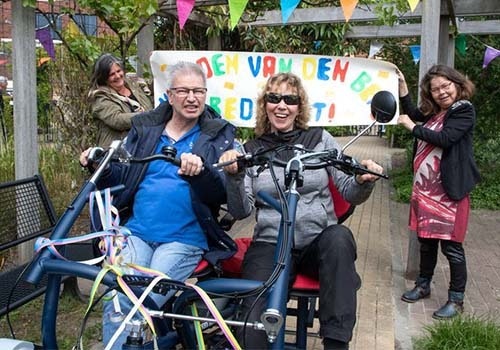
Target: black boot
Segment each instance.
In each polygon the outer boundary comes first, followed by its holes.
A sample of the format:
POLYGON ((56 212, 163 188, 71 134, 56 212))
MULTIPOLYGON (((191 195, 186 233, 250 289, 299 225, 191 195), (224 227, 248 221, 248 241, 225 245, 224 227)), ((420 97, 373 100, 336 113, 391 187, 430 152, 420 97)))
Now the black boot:
POLYGON ((463 312, 463 305, 464 293, 460 292, 448 291, 448 300, 445 305, 444 305, 439 309, 433 313, 433 318, 441 320, 446 319, 450 319, 457 316, 463 312))
POLYGON ((415 287, 411 290, 404 293, 401 298, 404 301, 409 303, 413 303, 423 298, 426 298, 430 296, 430 291, 431 293, 430 286, 430 280, 419 277, 417 279, 415 283, 415 287))
POLYGON ((335 339, 328 338, 324 338, 323 340, 324 350, 348 350, 349 348, 349 344, 335 339))

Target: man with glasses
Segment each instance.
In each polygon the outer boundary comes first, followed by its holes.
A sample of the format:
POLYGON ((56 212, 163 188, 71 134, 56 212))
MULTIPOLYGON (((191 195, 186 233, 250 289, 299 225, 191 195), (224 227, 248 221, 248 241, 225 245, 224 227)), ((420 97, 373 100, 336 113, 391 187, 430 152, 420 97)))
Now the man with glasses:
MULTIPOLYGON (((168 102, 163 103, 153 110, 141 114, 132 120, 132 127, 124 142, 124 148, 135 157, 140 158, 160 153, 165 146, 174 147, 181 162, 180 168, 166 161, 159 160, 146 164, 135 164, 125 165, 113 162, 98 184, 99 189, 123 183, 127 188, 114 199, 113 203, 121 212, 122 221, 131 234, 121 254, 124 261, 163 272, 174 280, 184 281, 192 274, 202 257, 212 263, 231 256, 237 250, 234 242, 217 224, 219 206, 226 202, 225 180, 223 172, 214 169, 211 165, 217 162, 223 152, 233 147, 235 127, 223 119, 210 107, 206 105, 206 77, 202 69, 196 64, 188 62, 180 62, 167 68, 167 90, 168 102)), ((123 318, 116 317, 117 313, 127 315, 132 306, 127 297, 118 293, 119 307, 111 301, 105 302, 103 320, 103 340, 105 344, 112 340, 123 318)), ((175 291, 171 292, 165 296, 154 293, 150 295, 160 308, 175 291)), ((112 349, 120 349, 126 338, 126 334, 122 332, 112 349)), ((88 150, 79 158, 82 165, 87 165, 88 150)))

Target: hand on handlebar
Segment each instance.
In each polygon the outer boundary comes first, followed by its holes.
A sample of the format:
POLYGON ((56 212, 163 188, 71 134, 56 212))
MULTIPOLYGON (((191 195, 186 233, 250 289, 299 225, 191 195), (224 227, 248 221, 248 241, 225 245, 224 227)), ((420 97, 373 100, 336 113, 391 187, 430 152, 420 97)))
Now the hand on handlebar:
MULTIPOLYGON (((369 158, 368 160, 364 160, 360 161, 360 164, 364 166, 367 169, 375 173, 382 174, 384 171, 383 167, 378 164, 369 158)), ((356 181, 358 184, 362 184, 366 182, 374 182, 381 178, 380 177, 376 175, 368 173, 364 173, 366 174, 360 174, 356 175, 356 181)))
POLYGON ((202 159, 198 156, 194 154, 190 153, 184 153, 180 155, 181 164, 178 171, 178 175, 190 176, 194 176, 199 175, 203 168, 203 163, 202 159))
POLYGON ((226 173, 231 174, 235 174, 239 172, 238 162, 236 162, 237 158, 241 156, 242 156, 242 154, 236 150, 232 149, 223 153, 219 159, 219 164, 224 163, 230 163, 230 164, 223 166, 223 169, 226 173))
POLYGON ((88 168, 94 170, 96 169, 104 153, 103 149, 99 147, 90 147, 82 152, 80 155, 79 160, 80 166, 88 168))

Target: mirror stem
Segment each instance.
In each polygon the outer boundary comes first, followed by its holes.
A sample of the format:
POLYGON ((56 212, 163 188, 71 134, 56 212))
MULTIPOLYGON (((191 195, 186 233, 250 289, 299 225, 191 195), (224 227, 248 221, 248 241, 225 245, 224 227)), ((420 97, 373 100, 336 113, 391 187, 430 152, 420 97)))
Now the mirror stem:
POLYGON ((343 153, 345 149, 358 139, 360 137, 366 133, 371 127, 375 125, 376 121, 373 121, 372 123, 365 128, 357 135, 351 139, 348 143, 343 146, 341 150, 341 154, 343 153))

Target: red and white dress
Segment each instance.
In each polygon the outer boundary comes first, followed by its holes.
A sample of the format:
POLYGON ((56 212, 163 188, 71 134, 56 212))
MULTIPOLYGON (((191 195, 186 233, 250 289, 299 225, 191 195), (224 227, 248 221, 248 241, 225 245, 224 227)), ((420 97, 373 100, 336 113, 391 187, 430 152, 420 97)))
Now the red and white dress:
MULTIPOLYGON (((419 237, 448 240, 463 242, 467 229, 470 206, 469 195, 458 201, 450 199, 443 188, 440 173, 440 164, 442 156, 442 148, 430 144, 422 140, 418 140, 416 154, 414 160, 414 177, 412 194, 410 202, 410 213, 409 226, 410 230, 416 231, 419 237)), ((426 124, 426 128, 439 132, 443 126, 445 110, 430 119, 426 124)))

